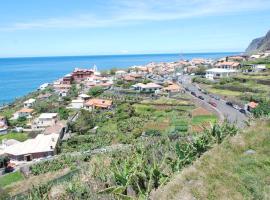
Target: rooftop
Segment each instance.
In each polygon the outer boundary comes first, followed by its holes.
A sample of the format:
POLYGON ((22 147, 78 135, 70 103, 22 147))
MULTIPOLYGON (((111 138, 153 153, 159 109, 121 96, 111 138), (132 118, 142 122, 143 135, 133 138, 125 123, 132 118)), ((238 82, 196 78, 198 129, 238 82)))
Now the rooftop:
POLYGON ((43 134, 39 134, 33 139, 29 139, 23 142, 17 143, 10 146, 5 149, 5 153, 13 155, 23 155, 31 153, 46 152, 53 151, 56 145, 58 140, 59 134, 53 134, 55 133, 47 135, 43 134))
POLYGON ((35 102, 36 100, 32 98, 29 99, 23 103, 27 104, 30 104, 35 102))
POLYGON ((34 109, 27 108, 23 108, 18 111, 16 112, 21 113, 30 113, 34 112, 34 109))
POLYGON ((237 72, 237 70, 229 69, 215 68, 211 68, 213 69, 209 69, 205 71, 207 72, 222 73, 223 73, 237 72))
POLYGON ((39 119, 51 119, 55 117, 57 117, 58 114, 56 113, 42 113, 39 117, 39 119))
POLYGON ((111 100, 97 99, 92 99, 88 100, 85 104, 87 106, 92 106, 104 108, 110 107, 112 105, 112 101, 111 100))

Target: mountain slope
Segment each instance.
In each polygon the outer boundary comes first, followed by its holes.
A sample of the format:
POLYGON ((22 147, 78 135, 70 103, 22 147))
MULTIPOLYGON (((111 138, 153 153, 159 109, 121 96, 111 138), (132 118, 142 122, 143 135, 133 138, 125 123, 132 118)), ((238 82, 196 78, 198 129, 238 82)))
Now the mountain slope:
POLYGON ((156 191, 152 193, 151 200, 158 200, 175 199, 179 200, 184 199, 186 200, 201 199, 267 199, 270 195, 270 139, 270 123, 269 122, 263 122, 251 128, 245 132, 228 139, 205 154, 191 166, 185 169, 170 182, 156 191))
POLYGON ((270 30, 266 35, 266 36, 254 39, 250 44, 246 50, 246 53, 263 52, 267 50, 270 50, 270 30))

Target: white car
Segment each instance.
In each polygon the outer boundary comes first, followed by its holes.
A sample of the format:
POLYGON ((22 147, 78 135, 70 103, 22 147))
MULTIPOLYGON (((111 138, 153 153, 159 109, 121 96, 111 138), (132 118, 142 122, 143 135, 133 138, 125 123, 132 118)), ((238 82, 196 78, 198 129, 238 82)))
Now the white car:
POLYGON ((234 108, 237 110, 240 110, 241 109, 238 105, 234 104, 233 107, 234 108))

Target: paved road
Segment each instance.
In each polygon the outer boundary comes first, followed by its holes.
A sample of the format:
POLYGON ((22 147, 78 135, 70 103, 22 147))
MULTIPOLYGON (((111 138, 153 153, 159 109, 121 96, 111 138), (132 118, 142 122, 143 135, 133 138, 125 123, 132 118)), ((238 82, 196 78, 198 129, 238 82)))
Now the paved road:
POLYGON ((198 88, 196 85, 191 83, 191 79, 190 76, 184 75, 179 79, 181 81, 183 86, 187 88, 191 91, 195 92, 197 96, 203 96, 204 98, 203 102, 205 102, 203 105, 207 104, 211 106, 211 105, 206 102, 210 101, 215 102, 217 104, 216 111, 223 115, 224 119, 228 120, 228 122, 233 123, 235 123, 239 128, 243 128, 245 125, 245 121, 249 120, 248 119, 248 117, 244 114, 240 112, 234 108, 230 106, 226 105, 226 101, 221 99, 219 100, 214 99, 212 98, 208 95, 203 94, 198 88))

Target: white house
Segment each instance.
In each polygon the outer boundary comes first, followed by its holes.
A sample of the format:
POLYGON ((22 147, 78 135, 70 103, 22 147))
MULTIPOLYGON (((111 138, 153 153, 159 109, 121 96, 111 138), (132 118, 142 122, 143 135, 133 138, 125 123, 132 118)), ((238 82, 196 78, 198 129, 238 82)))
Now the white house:
POLYGON ((162 86, 155 83, 149 83, 145 84, 141 83, 137 83, 139 84, 136 84, 132 86, 135 90, 139 90, 141 92, 155 92, 163 88, 162 87, 162 86))
POLYGON ((33 107, 33 106, 36 101, 35 99, 31 98, 32 99, 28 99, 28 100, 24 102, 24 106, 25 108, 29 108, 33 107))
POLYGON ((265 71, 267 69, 265 64, 257 64, 253 65, 253 70, 254 72, 258 72, 265 71))
POLYGON ((33 127, 36 128, 44 128, 55 125, 56 124, 58 119, 57 120, 58 114, 56 113, 42 113, 33 123, 33 127))
POLYGON ((81 94, 80 93, 79 98, 85 101, 86 100, 90 99, 91 97, 89 95, 85 94, 81 94))
POLYGON ((43 90, 47 88, 49 85, 49 83, 45 83, 39 86, 39 90, 43 90))
POLYGON ((15 142, 15 143, 11 145, 6 147, 3 151, 8 157, 14 160, 21 161, 31 161, 31 160, 40 158, 45 157, 52 156, 56 154, 56 146, 58 142, 59 136, 59 134, 51 133, 53 134, 38 134, 35 138, 26 140, 27 141, 21 142, 15 142))
POLYGON ((73 99, 69 107, 67 108, 75 109, 79 109, 83 108, 84 104, 85 101, 82 99, 75 99, 74 101, 73 99))
POLYGON ((127 72, 123 70, 119 70, 115 72, 115 74, 117 77, 122 76, 127 74, 127 72))
POLYGON ((237 73, 239 71, 231 69, 215 68, 213 68, 211 69, 206 70, 206 76, 205 74, 206 78, 207 78, 211 80, 218 78, 228 77, 237 73))
POLYGON ((6 118, 2 116, 0 116, 0 135, 3 134, 7 134, 8 127, 7 124, 6 118))
POLYGON ((16 120, 16 119, 24 117, 28 118, 32 118, 32 114, 34 111, 34 109, 26 108, 22 108, 22 109, 14 113, 12 119, 16 120))

